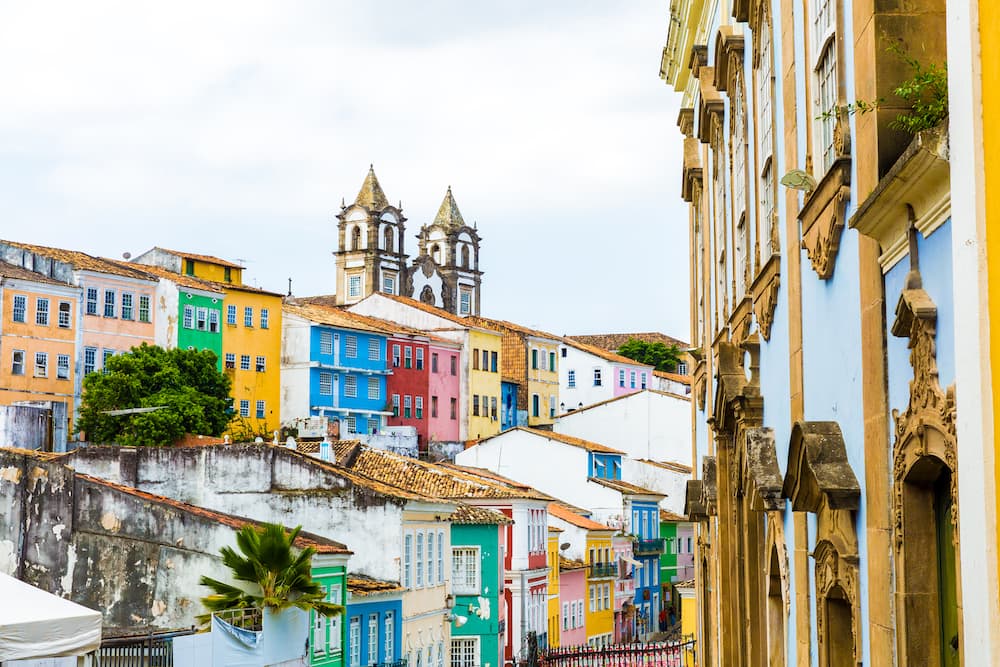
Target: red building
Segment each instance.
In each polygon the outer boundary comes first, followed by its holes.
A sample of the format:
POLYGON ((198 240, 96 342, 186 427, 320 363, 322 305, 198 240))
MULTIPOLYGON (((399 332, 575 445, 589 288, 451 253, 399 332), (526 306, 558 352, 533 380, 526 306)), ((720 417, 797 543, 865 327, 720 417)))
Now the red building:
POLYGON ((389 410, 393 413, 386 418, 388 426, 411 426, 416 428, 420 454, 425 455, 427 451, 430 398, 429 394, 430 362, 427 339, 413 334, 395 333, 388 340, 388 360, 391 371, 387 381, 387 393, 390 400, 389 410))

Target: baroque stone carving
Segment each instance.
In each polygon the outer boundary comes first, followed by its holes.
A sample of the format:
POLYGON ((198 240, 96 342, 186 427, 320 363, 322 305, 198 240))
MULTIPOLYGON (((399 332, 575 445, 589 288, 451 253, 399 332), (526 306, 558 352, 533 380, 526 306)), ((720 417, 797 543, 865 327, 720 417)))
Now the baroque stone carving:
MULTIPOLYGON (((846 223, 845 214, 850 195, 850 168, 851 162, 849 157, 839 157, 830 168, 815 190, 808 197, 799 213, 799 218, 802 223, 802 236, 801 247, 806 250, 813 269, 821 279, 826 280, 832 277, 841 236, 846 223)), ((850 146, 845 134, 841 139, 842 146, 850 146)))
POLYGON ((751 292, 753 296, 753 309, 760 333, 765 340, 769 340, 780 286, 780 253, 771 255, 759 272, 751 286, 751 292))

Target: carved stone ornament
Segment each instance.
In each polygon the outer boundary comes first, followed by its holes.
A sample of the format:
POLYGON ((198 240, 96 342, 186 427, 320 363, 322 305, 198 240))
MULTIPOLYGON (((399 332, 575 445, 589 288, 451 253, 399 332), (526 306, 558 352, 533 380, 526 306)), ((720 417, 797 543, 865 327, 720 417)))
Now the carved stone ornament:
POLYGON ((744 40, 742 28, 731 25, 724 25, 719 28, 714 41, 714 61, 715 65, 714 78, 714 84, 719 91, 726 91, 733 82, 735 72, 741 69, 743 56, 744 40))
MULTIPOLYGON (((770 580, 775 577, 779 577, 782 598, 786 618, 790 611, 790 583, 787 548, 784 531, 784 521, 782 511, 767 511, 765 551, 768 556, 765 561, 765 571, 766 579, 770 580)), ((783 631, 779 631, 778 635, 784 635, 783 631)))
POLYGON ((737 303, 729 320, 732 338, 734 342, 739 343, 747 339, 749 335, 753 320, 753 300, 751 295, 747 295, 737 303))
POLYGON ((902 546, 904 536, 903 519, 903 497, 905 480, 914 464, 927 457, 933 457, 945 464, 951 473, 951 521, 953 525, 956 547, 958 542, 958 495, 956 405, 954 384, 945 390, 940 385, 936 360, 936 307, 927 292, 920 288, 903 290, 897 306, 892 332, 896 337, 908 337, 913 378, 910 382, 910 399, 905 411, 892 410, 895 426, 895 440, 893 450, 894 503, 894 537, 897 548, 902 546))
POLYGON ((831 654, 843 656, 849 651, 851 656, 851 664, 857 664, 861 654, 861 621, 859 571, 859 562, 856 533, 851 511, 829 509, 824 500, 817 519, 817 544, 813 551, 815 574, 817 631, 820 648, 820 666, 825 667, 838 667, 840 663, 834 664, 831 660, 831 654), (839 629, 832 625, 827 617, 830 599, 849 607, 851 615, 850 636, 832 636, 839 629), (840 644, 835 650, 828 645, 840 644))
MULTIPOLYGON (((846 222, 846 208, 851 196, 850 183, 850 157, 840 157, 835 161, 815 190, 807 198, 798 216, 802 224, 802 236, 801 247, 806 250, 813 269, 821 279, 826 280, 832 277, 841 236, 846 222)), ((845 137, 841 143, 848 141, 845 137)))
POLYGON ((792 501, 792 510, 817 513, 823 503, 830 509, 858 510, 860 499, 860 485, 847 459, 846 448, 839 425, 833 421, 801 421, 795 423, 791 434, 785 480, 783 486, 783 495, 792 501))
POLYGON ((717 468, 715 456, 704 456, 702 459, 702 503, 708 516, 717 516, 717 468))
POLYGON ((693 378, 694 391, 699 411, 704 411, 706 402, 707 372, 707 365, 705 359, 699 359, 694 369, 693 378))
POLYGON ((698 127, 698 139, 703 143, 709 143, 712 139, 711 133, 712 127, 712 117, 718 117, 720 124, 724 113, 724 101, 712 81, 714 69, 703 65, 700 70, 704 75, 699 80, 699 95, 697 105, 698 127))
POLYGON ((696 199, 700 191, 703 177, 703 171, 700 160, 700 144, 697 138, 687 136, 684 140, 684 157, 683 161, 681 194, 684 201, 690 203, 696 199))
POLYGON ((753 298, 753 310, 761 336, 766 340, 769 340, 779 293, 780 281, 780 254, 775 253, 770 256, 751 285, 751 291, 753 298))
POLYGON ((684 511, 690 521, 707 521, 708 517, 702 500, 703 492, 702 488, 703 484, 702 480, 688 480, 686 486, 685 507, 684 511))
POLYGON ((777 459, 774 433, 772 429, 767 427, 754 427, 746 430, 744 436, 745 455, 744 460, 744 494, 749 498, 751 509, 757 511, 772 511, 784 509, 785 503, 782 493, 782 478, 777 459))

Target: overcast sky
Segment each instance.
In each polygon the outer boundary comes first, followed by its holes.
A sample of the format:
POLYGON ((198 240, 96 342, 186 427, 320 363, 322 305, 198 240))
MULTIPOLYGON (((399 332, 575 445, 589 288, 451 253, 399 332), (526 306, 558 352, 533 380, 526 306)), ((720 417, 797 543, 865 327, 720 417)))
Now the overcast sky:
POLYGON ((415 233, 432 218, 450 184, 466 222, 479 224, 484 279, 482 313, 563 334, 655 330, 688 339, 687 214, 679 197, 681 140, 676 124, 679 97, 656 76, 668 25, 668 0, 510 0, 487 2, 430 0, 281 2, 177 0, 168 3, 88 1, 4 3, 0 17, 0 237, 119 257, 158 245, 246 262, 248 282, 283 293, 291 276, 295 295, 332 293, 336 214, 342 197, 353 200, 371 162, 388 197, 408 215, 406 251, 416 254, 415 233))

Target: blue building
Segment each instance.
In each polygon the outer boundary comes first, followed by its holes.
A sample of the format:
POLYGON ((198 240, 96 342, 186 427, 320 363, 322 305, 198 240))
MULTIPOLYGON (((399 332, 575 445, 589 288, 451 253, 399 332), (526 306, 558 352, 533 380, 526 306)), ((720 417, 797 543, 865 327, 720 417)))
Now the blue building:
POLYGON ((333 434, 338 437, 349 437, 353 434, 374 434, 380 431, 391 412, 388 408, 387 377, 391 372, 387 359, 387 333, 385 323, 327 306, 308 304, 304 305, 285 303, 283 320, 282 414, 285 421, 306 417, 327 417, 339 424, 339 431, 333 434))
POLYGON ((382 581, 358 574, 349 573, 347 579, 348 596, 345 616, 345 625, 347 652, 345 666, 405 667, 407 661, 403 658, 402 635, 402 596, 405 589, 396 582, 382 581))
POLYGON ((518 384, 514 382, 501 381, 501 431, 507 430, 514 427, 526 425, 526 414, 522 424, 519 418, 517 403, 518 391, 518 384))

